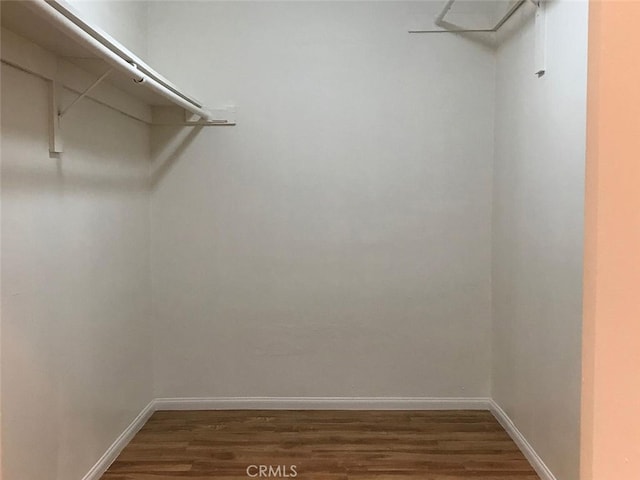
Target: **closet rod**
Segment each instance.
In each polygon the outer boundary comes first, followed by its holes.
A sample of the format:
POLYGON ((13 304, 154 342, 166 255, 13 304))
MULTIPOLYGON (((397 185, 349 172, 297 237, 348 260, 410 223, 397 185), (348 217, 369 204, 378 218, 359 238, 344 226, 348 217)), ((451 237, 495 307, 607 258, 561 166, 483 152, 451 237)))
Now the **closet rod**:
POLYGON ((44 0, 24 0, 25 5, 42 17, 46 19, 60 31, 78 43, 109 64, 132 78, 135 83, 142 84, 159 95, 190 112, 199 116, 207 122, 213 120, 212 113, 186 100, 161 84, 151 77, 140 71, 135 64, 126 60, 101 43, 88 33, 51 6, 44 0))

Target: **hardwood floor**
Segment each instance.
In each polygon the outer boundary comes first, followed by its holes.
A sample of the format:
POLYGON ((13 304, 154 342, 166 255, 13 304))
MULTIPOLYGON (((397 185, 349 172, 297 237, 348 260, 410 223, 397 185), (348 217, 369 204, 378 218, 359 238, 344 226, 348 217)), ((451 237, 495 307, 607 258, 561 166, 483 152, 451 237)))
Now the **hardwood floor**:
POLYGON ((539 478, 512 440, 488 411, 248 411, 159 411, 155 413, 104 475, 101 480, 220 480, 262 478, 288 478, 323 480, 375 479, 380 480, 446 480, 465 479, 488 480, 535 480, 539 478))

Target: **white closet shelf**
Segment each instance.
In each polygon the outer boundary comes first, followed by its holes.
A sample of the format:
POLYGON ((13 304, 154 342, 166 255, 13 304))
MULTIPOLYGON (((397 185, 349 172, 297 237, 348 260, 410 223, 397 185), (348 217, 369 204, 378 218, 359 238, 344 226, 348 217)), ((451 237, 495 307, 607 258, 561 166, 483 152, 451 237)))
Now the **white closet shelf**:
MULTIPOLYGON (((499 20, 492 26, 484 28, 462 28, 445 20, 445 18, 450 11, 457 0, 447 0, 439 14, 434 18, 434 24, 439 29, 431 29, 427 28, 423 29, 410 29, 408 33, 495 33, 514 15, 516 11, 528 1, 538 8, 544 0, 503 0, 504 5, 507 7, 499 20)), ((488 4, 491 5, 490 1, 488 4)))
POLYGON ((142 60, 109 35, 86 21, 69 5, 62 0, 23 0, 19 1, 2 1, 2 27, 11 31, 50 52, 59 58, 95 75, 96 81, 83 93, 87 94, 103 80, 150 106, 177 106, 198 117, 195 121, 185 120, 184 125, 234 125, 234 122, 224 118, 216 118, 211 111, 195 98, 187 94, 154 70, 142 60))

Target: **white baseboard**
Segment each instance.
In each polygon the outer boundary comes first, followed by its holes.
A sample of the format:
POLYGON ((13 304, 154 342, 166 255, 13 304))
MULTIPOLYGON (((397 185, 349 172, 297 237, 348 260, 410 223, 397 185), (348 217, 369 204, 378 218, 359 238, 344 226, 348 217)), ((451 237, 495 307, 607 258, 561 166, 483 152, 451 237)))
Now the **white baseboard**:
POLYGON ((201 410, 262 409, 283 410, 287 409, 308 410, 454 410, 489 410, 491 405, 491 399, 482 397, 478 398, 402 397, 213 397, 207 398, 198 397, 194 398, 159 398, 155 400, 155 410, 201 410))
POLYGON ((542 480, 557 480, 551 471, 524 436, 519 430, 511 419, 501 407, 492 399, 490 401, 490 410, 504 429, 510 436, 525 456, 541 479, 542 480))
POLYGON ((140 430, 155 411, 154 400, 145 407, 129 425, 111 445, 98 461, 83 478, 83 480, 99 480, 106 471, 139 430, 140 430))
POLYGON ((287 409, 310 410, 489 410, 511 437, 532 465, 542 480, 557 480, 553 474, 505 412, 493 399, 486 397, 360 397, 194 397, 190 398, 158 398, 150 402, 115 441, 82 480, 99 480, 120 453, 156 410, 232 410, 261 409, 283 410, 287 409))

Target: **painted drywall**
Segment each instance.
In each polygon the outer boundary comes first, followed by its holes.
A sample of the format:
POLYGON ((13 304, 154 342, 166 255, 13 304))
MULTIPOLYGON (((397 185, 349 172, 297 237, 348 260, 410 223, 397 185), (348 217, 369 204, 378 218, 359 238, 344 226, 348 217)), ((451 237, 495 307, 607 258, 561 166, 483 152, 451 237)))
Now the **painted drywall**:
POLYGON ((144 60, 147 54, 147 6, 148 2, 139 0, 120 0, 116 1, 110 0, 66 0, 66 2, 81 14, 82 18, 101 29, 144 60))
POLYGON ((547 74, 539 80, 534 74, 535 40, 532 7, 524 7, 502 32, 497 53, 494 186, 493 207, 493 397, 506 412, 559 480, 577 480, 579 473, 579 445, 584 182, 586 111, 587 2, 553 1, 547 5, 547 74))
POLYGON ((2 65, 2 313, 2 401, 3 477, 7 480, 69 480, 82 478, 108 447, 152 398, 150 323, 151 316, 149 266, 149 198, 148 183, 149 127, 86 99, 78 104, 63 118, 65 150, 60 159, 48 158, 48 94, 46 82, 30 74, 2 65))
POLYGON ((152 251, 156 396, 485 396, 489 394, 490 346, 490 282, 491 168, 493 155, 494 53, 479 43, 455 36, 412 36, 406 32, 416 14, 434 15, 438 4, 408 2, 156 2, 149 6, 149 62, 211 106, 238 105, 238 126, 184 131, 158 128, 153 137, 152 251))
POLYGON ((582 480, 620 479, 627 480, 640 478, 640 377, 637 372, 640 361, 640 303, 637 299, 640 282, 640 188, 640 91, 640 60, 636 52, 639 39, 640 4, 636 2, 598 2, 591 3, 589 33, 589 52, 588 127, 585 250, 584 339, 582 442, 582 480))

